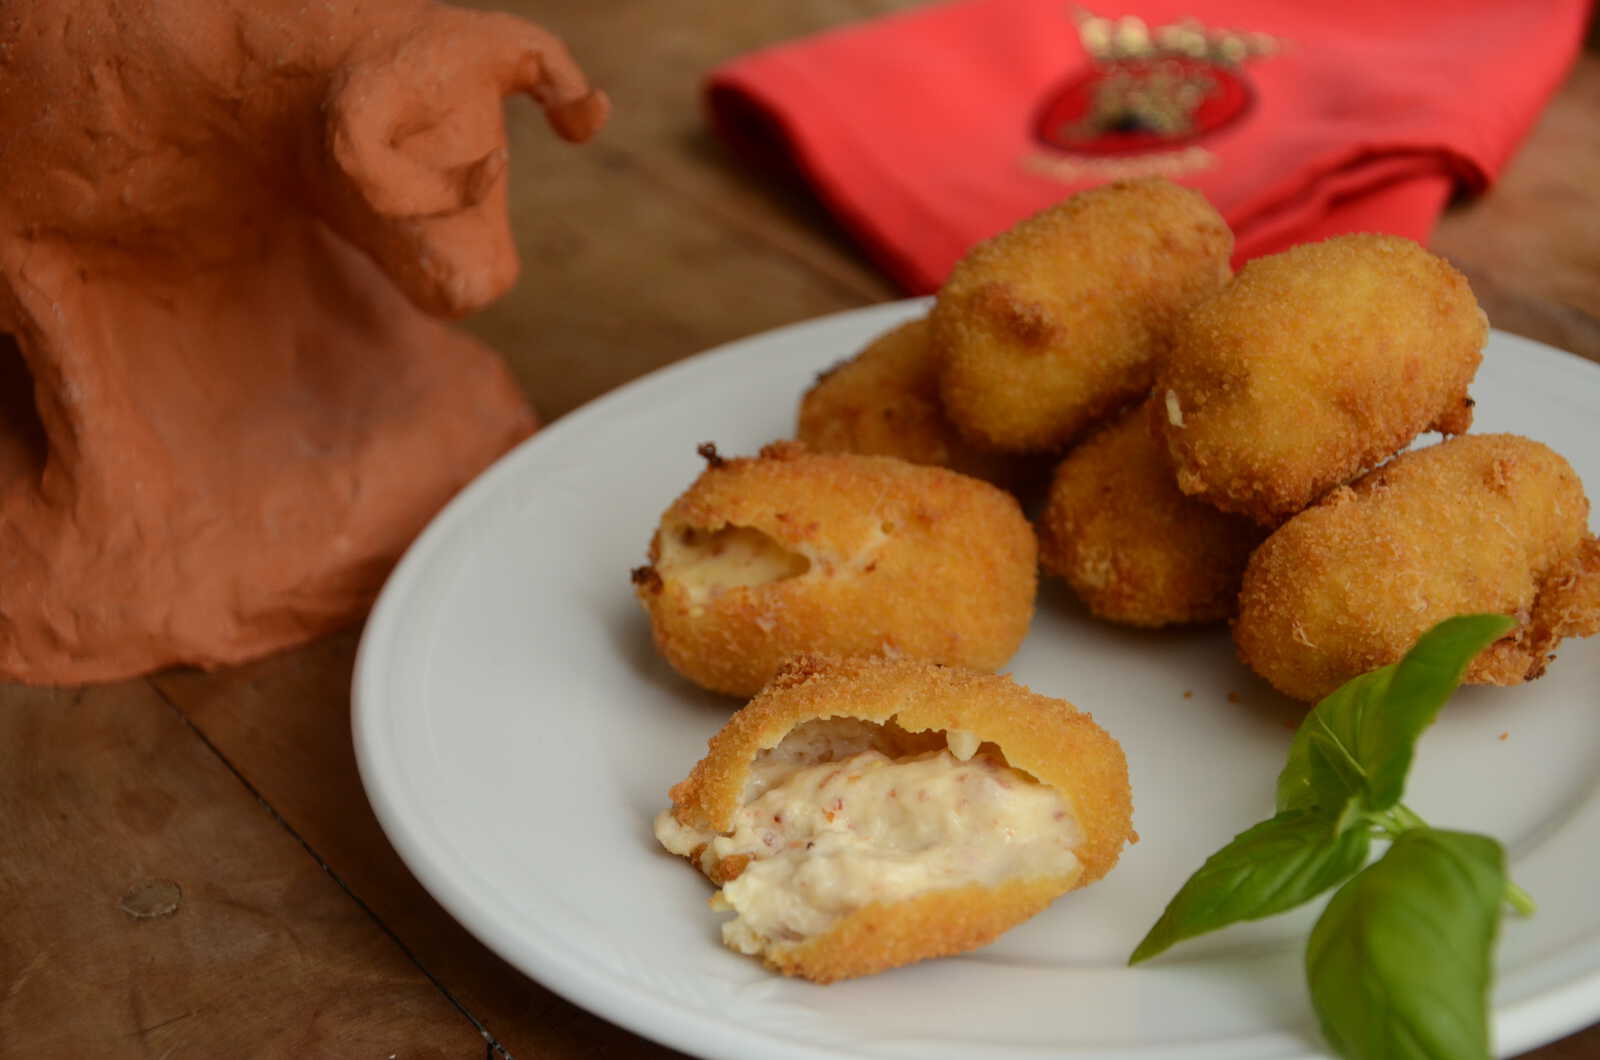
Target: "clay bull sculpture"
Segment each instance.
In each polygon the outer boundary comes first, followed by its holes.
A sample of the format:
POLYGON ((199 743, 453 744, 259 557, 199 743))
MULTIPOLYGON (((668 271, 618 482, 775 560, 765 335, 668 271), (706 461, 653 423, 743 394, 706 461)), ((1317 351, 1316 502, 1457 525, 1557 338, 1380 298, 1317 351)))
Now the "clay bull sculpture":
POLYGON ((605 121, 608 105, 550 33, 519 19, 412 0, 205 2, 201 0, 11 0, 0 8, 0 676, 39 684, 116 679, 175 663, 218 666, 289 646, 359 618, 402 549, 457 488, 536 426, 531 410, 499 356, 446 323, 507 291, 518 267, 506 212, 507 173, 502 98, 529 92, 562 138, 583 141, 605 121))

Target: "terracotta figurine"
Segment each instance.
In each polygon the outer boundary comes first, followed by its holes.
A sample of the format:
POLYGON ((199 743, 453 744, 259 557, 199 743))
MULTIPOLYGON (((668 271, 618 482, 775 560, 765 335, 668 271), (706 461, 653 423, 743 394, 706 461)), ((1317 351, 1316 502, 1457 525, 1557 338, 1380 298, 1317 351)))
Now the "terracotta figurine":
POLYGON ((514 91, 532 94, 562 138, 581 142, 600 127, 609 109, 555 37, 523 20, 416 0, 230 0, 11 0, 0 17, 0 677, 41 684, 109 680, 176 663, 223 665, 294 644, 359 618, 402 549, 452 492, 536 426, 531 410, 499 356, 442 321, 484 306, 512 285, 518 265, 506 218, 507 167, 501 99, 514 91))

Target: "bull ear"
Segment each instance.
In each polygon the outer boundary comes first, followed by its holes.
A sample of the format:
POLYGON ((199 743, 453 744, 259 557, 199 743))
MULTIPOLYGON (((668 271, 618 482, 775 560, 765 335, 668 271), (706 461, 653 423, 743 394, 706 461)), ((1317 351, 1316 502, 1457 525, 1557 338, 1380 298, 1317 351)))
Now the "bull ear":
POLYGON ((610 110, 607 97, 591 87, 561 42, 543 29, 513 16, 451 11, 389 47, 358 54, 334 82, 327 108, 327 146, 339 170, 374 211, 394 218, 435 216, 477 206, 502 177, 506 166, 500 99, 515 92, 526 92, 542 106, 555 133, 570 141, 587 140, 604 122, 610 110))

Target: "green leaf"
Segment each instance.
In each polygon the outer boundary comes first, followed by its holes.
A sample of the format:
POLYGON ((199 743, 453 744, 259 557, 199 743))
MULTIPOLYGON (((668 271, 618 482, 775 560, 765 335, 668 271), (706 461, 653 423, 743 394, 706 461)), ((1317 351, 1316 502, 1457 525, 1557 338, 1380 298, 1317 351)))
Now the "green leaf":
POLYGON ((1337 891, 1311 933, 1306 956, 1307 975, 1314 1007, 1326 1039, 1347 1060, 1486 1060, 1490 1057, 1487 1006, 1493 944, 1498 929, 1505 878, 1503 851, 1493 839, 1472 834, 1417 828, 1402 834, 1381 859, 1366 868, 1337 891))
POLYGON ((1399 802, 1419 736, 1432 724, 1440 709, 1459 685, 1470 663, 1485 649, 1517 624, 1512 616, 1485 614, 1459 616, 1440 623, 1422 637, 1399 663, 1391 679, 1382 709, 1372 716, 1360 719, 1356 733, 1358 758, 1369 766, 1370 809, 1383 810, 1399 802))
POLYGON ((1371 833, 1365 828, 1341 831, 1338 816, 1297 811, 1278 815, 1243 832, 1209 858, 1178 891, 1161 916, 1129 958, 1130 965, 1148 959, 1180 941, 1241 921, 1262 918, 1297 906, 1349 878, 1366 862, 1371 833))
POLYGON ((1500 615, 1466 615, 1445 620, 1423 634, 1400 662, 1356 677, 1318 703, 1298 729, 1277 786, 1277 809, 1283 811, 1341 804, 1353 795, 1360 798, 1366 810, 1383 811, 1400 801, 1417 740, 1458 685, 1472 659, 1516 624, 1513 618, 1500 615))
POLYGON ((1359 798, 1366 791, 1368 780, 1365 767, 1355 758, 1336 733, 1318 727, 1311 730, 1309 748, 1311 776, 1314 787, 1320 792, 1326 792, 1318 800, 1318 805, 1327 805, 1359 798))
POLYGON ((1359 675, 1317 704, 1302 722, 1291 743, 1285 766, 1278 779, 1276 801, 1279 812, 1336 804, 1363 793, 1366 788, 1365 772, 1332 724, 1333 715, 1362 709, 1353 705, 1383 701, 1393 670, 1392 666, 1359 675))

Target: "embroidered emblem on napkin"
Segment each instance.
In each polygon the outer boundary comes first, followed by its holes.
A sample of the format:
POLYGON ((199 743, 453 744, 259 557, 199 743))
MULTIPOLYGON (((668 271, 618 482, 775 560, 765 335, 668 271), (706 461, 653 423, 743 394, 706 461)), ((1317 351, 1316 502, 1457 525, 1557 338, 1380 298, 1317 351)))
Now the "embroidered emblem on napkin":
POLYGON ((1244 119, 1255 104, 1255 89, 1242 67, 1248 60, 1277 53, 1282 42, 1267 33, 1209 28, 1193 17, 1153 27, 1137 16, 1103 17, 1077 7, 1072 13, 1090 66, 1075 71, 1048 94, 1032 119, 1032 139, 1044 149, 1025 159, 1025 166, 1034 172, 1074 183, 1090 178, 1112 179, 1161 174, 1169 176, 1214 166, 1216 158, 1199 141, 1244 119))

